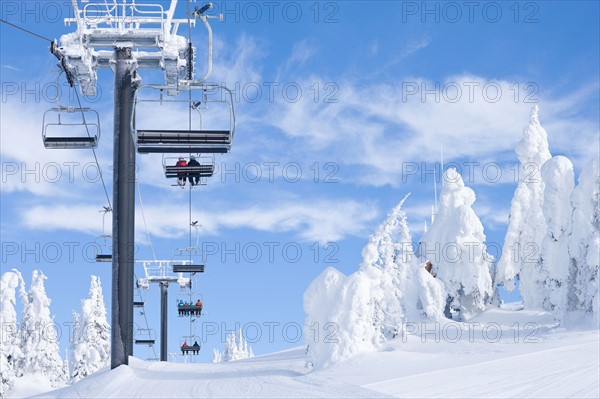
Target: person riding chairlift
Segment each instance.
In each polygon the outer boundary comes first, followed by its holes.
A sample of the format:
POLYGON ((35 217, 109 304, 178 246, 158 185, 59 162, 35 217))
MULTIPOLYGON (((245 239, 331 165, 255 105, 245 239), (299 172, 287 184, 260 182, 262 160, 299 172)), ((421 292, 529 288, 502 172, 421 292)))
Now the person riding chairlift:
POLYGON ((184 310, 181 308, 185 305, 184 304, 183 300, 180 300, 178 304, 178 310, 179 316, 183 316, 184 310))
POLYGON ((185 349, 189 348, 189 346, 185 340, 181 348, 182 352, 182 355, 185 355, 186 350, 185 349))
MULTIPOLYGON (((200 181, 200 173, 198 172, 190 172, 188 175, 190 185, 195 186, 199 185, 200 181)), ((196 160, 196 158, 193 154, 190 158, 190 160, 187 164, 187 166, 192 167, 199 167, 200 163, 196 160)))
MULTIPOLYGON (((182 189, 185 185, 185 183, 187 175, 185 172, 179 172, 178 175, 178 185, 182 187, 182 189)), ((178 167, 185 167, 187 166, 187 162, 183 157, 179 157, 179 159, 175 166, 178 167)))

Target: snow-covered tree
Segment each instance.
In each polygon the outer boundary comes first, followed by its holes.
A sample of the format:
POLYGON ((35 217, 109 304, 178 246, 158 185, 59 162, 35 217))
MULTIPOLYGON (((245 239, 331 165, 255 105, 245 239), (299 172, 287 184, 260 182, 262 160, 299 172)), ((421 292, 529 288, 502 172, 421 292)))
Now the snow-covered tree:
POLYGON ((19 337, 17 325, 17 316, 15 308, 16 300, 16 292, 20 279, 20 273, 15 270, 2 274, 0 284, 0 319, 2 323, 2 339, 0 343, 0 397, 5 397, 7 392, 12 388, 15 377, 19 376, 19 371, 14 369, 15 360, 20 357, 19 348, 19 337))
POLYGON ((600 265, 600 171, 599 162, 597 158, 586 166, 581 173, 578 184, 575 188, 572 197, 573 212, 572 221, 572 233, 569 239, 569 253, 577 273, 574 283, 574 294, 576 298, 576 309, 580 309, 588 313, 594 313, 597 322, 600 317, 599 271, 600 265))
POLYGON ((446 313, 449 317, 451 311, 460 311, 460 318, 464 320, 485 309, 487 300, 493 295, 492 282, 490 271, 492 257, 488 254, 484 243, 486 239, 482 223, 472 208, 476 198, 473 190, 465 186, 461 176, 453 167, 445 171, 444 178, 445 184, 441 193, 439 210, 432 225, 422 239, 419 248, 420 254, 430 258, 433 264, 432 271, 436 278, 442 281, 448 295, 446 313))
POLYGON ((416 320, 425 317, 435 321, 440 318, 443 306, 437 308, 437 304, 445 299, 443 284, 438 280, 434 280, 428 272, 424 270, 424 265, 419 265, 418 260, 414 253, 413 245, 406 214, 402 207, 408 196, 400 201, 370 238, 369 242, 362 251, 363 259, 360 270, 366 273, 372 280, 376 289, 372 291, 372 301, 375 306, 373 311, 376 325, 380 325, 381 340, 387 340, 395 336, 401 323, 407 320, 416 320))
POLYGON ((570 292, 573 292, 573 285, 576 274, 574 267, 570 267, 570 259, 568 249, 569 236, 571 229, 572 208, 571 199, 574 187, 574 177, 573 166, 570 160, 562 156, 556 156, 547 161, 542 168, 542 178, 544 185, 543 206, 542 210, 545 218, 546 232, 542 242, 541 250, 540 265, 543 281, 543 288, 540 292, 544 295, 543 303, 545 309, 553 311, 556 319, 561 320, 564 314, 568 309, 567 302, 570 292))
POLYGON ((412 248, 412 242, 407 222, 406 213, 401 209, 408 195, 397 204, 371 237, 362 252, 363 260, 359 270, 365 274, 372 282, 371 297, 368 302, 373 306, 372 312, 373 318, 370 322, 375 324, 379 329, 381 336, 377 341, 391 339, 398 333, 398 328, 406 316, 407 306, 402 301, 414 296, 415 286, 407 282, 411 279, 416 260, 412 248), (408 289, 403 289, 405 285, 408 289))
POLYGON ((233 332, 226 335, 226 340, 222 351, 213 348, 213 356, 212 363, 218 363, 225 362, 244 359, 254 357, 253 349, 248 345, 247 341, 243 336, 242 331, 240 328, 237 332, 233 332))
POLYGON ((29 292, 21 291, 21 297, 24 307, 20 333, 20 340, 22 356, 18 359, 18 367, 23 373, 42 374, 48 378, 53 387, 65 382, 67 377, 64 373, 63 362, 60 356, 56 329, 50 311, 51 300, 47 297, 43 282, 48 278, 41 272, 35 269, 32 274, 32 279, 29 292))
POLYGON ((413 252, 412 242, 405 213, 402 209, 406 196, 390 213, 369 240, 363 251, 363 261, 358 271, 346 277, 334 268, 327 268, 313 281, 304 293, 304 308, 307 315, 304 328, 305 339, 308 346, 307 361, 319 368, 347 359, 356 354, 375 350, 384 342, 401 333, 402 322, 428 319, 435 320, 442 318, 446 295, 442 283, 430 274, 419 264, 413 252))
POLYGON ((544 184, 540 173, 542 165, 551 157, 548 146, 547 133, 540 123, 538 116, 538 108, 536 104, 531 111, 529 125, 524 129, 522 140, 517 144, 516 149, 519 161, 519 181, 512 200, 508 227, 501 256, 497 265, 496 283, 503 285, 510 293, 515 287, 515 281, 518 277, 520 284, 520 289, 525 305, 531 307, 541 307, 543 304, 538 293, 543 283, 540 279, 540 252, 542 243, 546 230, 545 220, 542 210, 544 184))
POLYGON ((85 377, 103 368, 110 366, 110 326, 106 317, 106 308, 103 297, 101 283, 99 277, 95 276, 91 276, 91 282, 89 292, 89 298, 82 301, 82 309, 80 313, 74 313, 74 338, 71 347, 71 382, 76 382, 85 377))

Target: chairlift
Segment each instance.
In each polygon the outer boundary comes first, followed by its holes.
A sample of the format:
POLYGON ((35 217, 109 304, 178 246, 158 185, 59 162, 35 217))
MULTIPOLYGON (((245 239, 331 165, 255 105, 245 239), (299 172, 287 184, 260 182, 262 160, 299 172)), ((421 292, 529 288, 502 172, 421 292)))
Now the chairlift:
POLYGON ((42 137, 45 148, 50 149, 91 149, 97 147, 100 136, 100 122, 98 113, 94 110, 87 108, 58 106, 50 109, 45 112, 43 116, 43 120, 42 137), (60 131, 61 134, 54 133, 55 130, 60 131))
MULTIPOLYGON (((185 162, 189 165, 183 166, 177 166, 178 161, 185 157, 163 157, 163 167, 166 179, 174 178, 183 179, 183 184, 187 179, 193 189, 201 185, 206 185, 206 178, 211 177, 214 173, 215 167, 214 156, 197 156, 191 155, 190 158, 185 162), (194 160, 199 164, 190 166, 189 163, 194 160)), ((178 184, 173 184, 173 186, 182 186, 178 181, 178 184)))
POLYGON ((193 335, 191 336, 184 336, 180 341, 180 348, 183 356, 190 354, 194 355, 198 355, 202 346, 197 341, 201 338, 193 335))
POLYGON ((136 94, 133 129, 136 137, 137 150, 139 154, 161 153, 224 154, 230 151, 235 132, 235 115, 232 92, 224 86, 209 84, 197 84, 188 82, 176 88, 165 86, 146 86, 152 89, 158 89, 160 93, 160 99, 144 99, 139 96, 140 89, 136 94), (181 123, 179 128, 144 129, 138 127, 139 109, 140 103, 158 103, 162 106, 185 106, 184 110, 197 112, 200 118, 200 126, 195 128, 181 123), (203 127, 201 110, 206 110, 218 104, 226 107, 229 114, 228 122, 218 128, 208 129, 203 127), (172 99, 163 99, 163 90, 179 93, 179 97, 172 99), (186 94, 189 98, 183 98, 186 94))
POLYGON ((173 272, 176 273, 193 273, 191 274, 200 273, 204 273, 205 269, 205 265, 187 264, 189 265, 173 265, 173 272))
POLYGON ((171 266, 174 273, 189 273, 193 274, 198 273, 203 273, 206 265, 199 263, 194 263, 193 258, 198 258, 199 261, 202 261, 200 252, 199 237, 199 227, 203 226, 198 224, 198 221, 194 221, 189 225, 195 229, 195 241, 190 243, 190 247, 181 247, 172 252, 172 259, 182 259, 174 262, 171 266))
POLYGON ((149 328, 139 328, 137 331, 141 333, 143 335, 147 335, 147 338, 139 338, 134 340, 135 345, 144 345, 153 346, 156 342, 154 329, 153 330, 149 328))
POLYGON ((96 251, 95 258, 96 262, 112 262, 112 255, 109 251, 110 244, 109 244, 111 236, 109 235, 101 235, 96 241, 96 245, 94 246, 96 251))
POLYGON ((203 302, 199 299, 196 301, 190 300, 190 302, 187 302, 180 298, 177 302, 178 317, 186 317, 190 316, 195 317, 200 317, 202 314, 203 306, 203 302))
POLYGON ((105 218, 108 213, 113 210, 109 207, 105 206, 98 212, 104 213, 103 218, 103 234, 97 238, 95 248, 96 252, 95 257, 96 262, 112 262, 112 253, 108 250, 110 249, 111 235, 105 233, 105 218))

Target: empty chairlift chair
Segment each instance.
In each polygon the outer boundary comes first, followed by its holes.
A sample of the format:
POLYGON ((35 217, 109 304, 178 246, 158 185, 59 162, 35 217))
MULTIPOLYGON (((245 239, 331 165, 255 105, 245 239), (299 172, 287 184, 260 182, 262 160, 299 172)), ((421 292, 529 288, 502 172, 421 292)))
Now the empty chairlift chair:
POLYGON ((172 267, 174 273, 204 273, 205 269, 205 265, 191 264, 183 264, 179 265, 175 263, 172 267))
MULTIPOLYGON (((191 85, 177 89, 182 92, 179 96, 187 96, 187 99, 162 99, 162 90, 172 91, 173 88, 157 86, 152 88, 161 90, 161 100, 142 99, 136 94, 135 128, 137 149, 139 154, 158 153, 167 153, 220 154, 229 153, 235 132, 235 114, 233 104, 233 97, 231 91, 223 86, 213 85, 191 85), (228 116, 220 128, 208 129, 196 126, 189 126, 189 118, 183 118, 178 128, 172 127, 160 129, 152 129, 139 127, 140 104, 145 102, 159 103, 163 106, 180 107, 185 104, 185 111, 197 113, 200 118, 200 125, 202 125, 202 117, 200 109, 209 113, 208 104, 216 110, 218 103, 221 107, 221 113, 227 112, 228 116), (220 98, 212 98, 215 93, 219 94, 220 98)), ((168 109, 161 112, 169 112, 168 109)))
POLYGON ((153 330, 149 328, 139 328, 135 331, 139 334, 135 340, 134 338, 134 343, 137 345, 144 345, 153 346, 156 342, 154 330, 153 330))
POLYGON ((95 249, 96 251, 95 258, 96 262, 112 262, 112 253, 110 252, 108 243, 112 235, 101 235, 96 241, 95 249))
POLYGON ((65 107, 60 106, 51 109, 45 112, 43 118, 42 138, 45 148, 52 149, 89 149, 97 147, 100 136, 100 127, 99 116, 97 112, 89 108, 65 107))
POLYGON ((111 241, 112 236, 110 234, 106 234, 105 229, 105 219, 107 214, 113 210, 109 207, 105 205, 101 211, 99 212, 103 213, 103 234, 97 239, 94 247, 96 252, 95 257, 96 262, 112 262, 112 255, 109 244, 111 241))

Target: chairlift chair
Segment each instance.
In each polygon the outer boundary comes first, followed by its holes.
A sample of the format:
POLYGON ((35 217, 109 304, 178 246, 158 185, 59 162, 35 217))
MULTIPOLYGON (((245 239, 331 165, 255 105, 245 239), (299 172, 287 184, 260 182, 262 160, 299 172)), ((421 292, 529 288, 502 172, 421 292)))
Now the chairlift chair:
POLYGON ((230 151, 235 132, 235 115, 232 92, 224 86, 207 84, 187 83, 175 88, 166 86, 147 86, 147 87, 160 90, 160 99, 141 99, 139 95, 140 89, 136 94, 134 117, 136 121, 133 125, 136 138, 137 150, 139 154, 159 153, 225 154, 230 151), (207 129, 202 126, 193 129, 188 126, 176 129, 151 129, 139 128, 137 119, 139 114, 138 107, 145 102, 175 105, 184 104, 187 110, 195 110, 201 116, 200 109, 208 109, 208 105, 221 104, 228 108, 229 115, 228 128, 207 129), (189 98, 166 99, 162 98, 163 89, 169 92, 177 92, 182 91, 183 95, 189 94, 189 98), (220 94, 220 98, 213 98, 212 94, 220 94))
POLYGON ((200 273, 204 273, 205 269, 205 265, 199 264, 188 264, 186 265, 173 265, 173 272, 176 273, 193 273, 191 274, 200 273))
POLYGON ((179 317, 189 317, 187 316, 197 317, 201 316, 203 308, 203 301, 200 301, 200 305, 196 304, 199 302, 193 302, 191 299, 189 303, 181 299, 177 300, 177 308, 179 317))
POLYGON ((147 337, 135 339, 134 342, 137 345, 146 345, 150 346, 154 345, 156 341, 155 336, 155 331, 149 328, 140 328, 136 331, 143 335, 147 335, 147 337))
MULTIPOLYGON (((193 177, 198 177, 198 184, 190 186, 195 187, 206 184, 204 179, 213 176, 215 168, 214 157, 210 156, 202 156, 198 155, 193 157, 198 161, 199 165, 197 166, 176 166, 177 160, 182 157, 163 157, 163 167, 166 179, 175 178, 183 178, 187 180, 193 177)), ((172 186, 179 186, 179 184, 175 184, 172 186)))
POLYGON ((99 212, 103 213, 103 234, 96 239, 95 252, 95 258, 96 262, 112 262, 112 254, 109 250, 109 242, 112 236, 105 233, 105 218, 108 213, 111 212, 111 207, 104 206, 99 212))
POLYGON ((98 112, 89 108, 69 107, 59 106, 50 109, 44 113, 43 118, 42 138, 45 148, 50 149, 91 149, 97 147, 100 136, 100 124, 98 112), (62 129, 62 135, 55 135, 51 131, 55 129, 62 129), (64 135, 65 131, 72 131, 76 129, 78 133, 71 135, 64 135))
POLYGON ((180 341, 180 348, 183 356, 190 354, 194 355, 198 355, 202 345, 198 344, 200 337, 195 336, 184 336, 180 341))
POLYGON ((109 248, 108 241, 111 237, 111 235, 102 235, 96 240, 95 251, 96 249, 95 258, 96 262, 112 262, 112 253, 109 253, 109 248))

